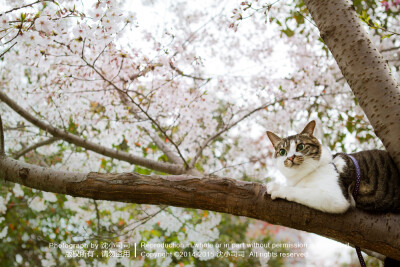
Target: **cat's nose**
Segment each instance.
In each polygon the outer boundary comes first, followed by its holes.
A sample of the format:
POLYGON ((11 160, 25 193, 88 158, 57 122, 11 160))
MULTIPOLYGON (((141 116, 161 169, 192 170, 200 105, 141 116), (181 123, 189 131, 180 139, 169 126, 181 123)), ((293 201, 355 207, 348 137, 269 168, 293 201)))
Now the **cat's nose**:
POLYGON ((291 155, 293 156, 286 158, 289 159, 291 161, 293 161, 295 157, 295 155, 291 155))

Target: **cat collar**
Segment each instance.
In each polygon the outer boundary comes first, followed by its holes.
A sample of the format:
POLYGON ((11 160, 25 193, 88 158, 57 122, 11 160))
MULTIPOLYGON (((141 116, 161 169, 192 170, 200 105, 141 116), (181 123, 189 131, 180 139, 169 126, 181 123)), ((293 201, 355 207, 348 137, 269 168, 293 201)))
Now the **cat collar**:
MULTIPOLYGON (((361 173, 359 165, 356 159, 352 156, 348 154, 347 155, 352 161, 355 167, 356 171, 356 182, 355 187, 353 191, 353 197, 355 200, 357 196, 359 191, 361 177, 361 173)), ((362 256, 360 247, 356 246, 355 245, 356 252, 360 262, 360 264, 362 267, 366 267, 365 261, 364 260, 362 256)))

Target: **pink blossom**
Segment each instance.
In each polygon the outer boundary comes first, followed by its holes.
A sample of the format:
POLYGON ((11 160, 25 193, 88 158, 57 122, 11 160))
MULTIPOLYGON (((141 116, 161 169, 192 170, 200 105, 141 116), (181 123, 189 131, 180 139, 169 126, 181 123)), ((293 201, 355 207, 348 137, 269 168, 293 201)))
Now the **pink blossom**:
POLYGON ((388 11, 389 9, 389 3, 386 1, 381 1, 382 7, 383 5, 385 7, 385 11, 388 11))

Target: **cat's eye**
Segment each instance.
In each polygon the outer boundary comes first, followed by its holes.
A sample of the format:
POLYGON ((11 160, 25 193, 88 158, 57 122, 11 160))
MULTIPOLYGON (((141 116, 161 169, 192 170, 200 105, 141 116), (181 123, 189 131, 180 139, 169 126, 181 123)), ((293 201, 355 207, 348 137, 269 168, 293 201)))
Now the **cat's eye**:
POLYGON ((296 150, 296 151, 300 151, 304 150, 305 146, 305 145, 301 143, 302 144, 298 144, 296 150))
POLYGON ((279 153, 281 156, 285 156, 287 152, 286 151, 285 149, 280 149, 279 153))

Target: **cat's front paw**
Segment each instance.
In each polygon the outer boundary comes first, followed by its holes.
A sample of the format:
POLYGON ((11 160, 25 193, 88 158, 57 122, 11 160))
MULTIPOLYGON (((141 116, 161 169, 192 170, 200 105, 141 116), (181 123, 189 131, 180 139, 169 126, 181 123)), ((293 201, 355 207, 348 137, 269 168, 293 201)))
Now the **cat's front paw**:
POLYGON ((271 195, 271 199, 281 198, 286 199, 286 195, 283 189, 284 187, 281 185, 275 182, 271 182, 267 184, 267 193, 271 195))
POLYGON ((270 194, 279 187, 279 184, 275 182, 270 182, 266 184, 267 189, 267 193, 270 194))

